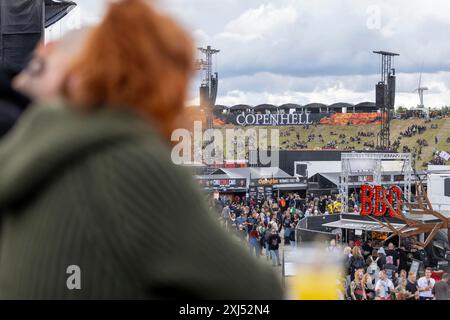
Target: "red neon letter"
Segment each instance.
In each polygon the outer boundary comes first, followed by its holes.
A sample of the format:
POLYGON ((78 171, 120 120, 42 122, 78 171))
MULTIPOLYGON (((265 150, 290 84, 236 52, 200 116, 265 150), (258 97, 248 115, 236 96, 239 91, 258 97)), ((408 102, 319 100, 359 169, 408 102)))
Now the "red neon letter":
POLYGON ((361 188, 361 210, 360 215, 369 215, 372 213, 373 209, 372 198, 373 200, 373 191, 371 187, 367 185, 362 185, 361 188))
POLYGON ((400 216, 402 208, 402 203, 401 194, 402 192, 400 188, 396 186, 392 186, 389 191, 389 202, 393 208, 394 206, 394 198, 393 194, 395 193, 396 206, 395 211, 394 211, 390 209, 389 212, 390 216, 394 217, 399 216, 400 216))
POLYGON ((387 207, 385 202, 386 200, 386 190, 381 186, 376 186, 375 189, 375 199, 374 216, 384 216, 386 212, 386 207, 387 207), (380 201, 381 203, 381 211, 380 208, 380 201), (380 193, 381 191, 381 195, 380 197, 380 193))

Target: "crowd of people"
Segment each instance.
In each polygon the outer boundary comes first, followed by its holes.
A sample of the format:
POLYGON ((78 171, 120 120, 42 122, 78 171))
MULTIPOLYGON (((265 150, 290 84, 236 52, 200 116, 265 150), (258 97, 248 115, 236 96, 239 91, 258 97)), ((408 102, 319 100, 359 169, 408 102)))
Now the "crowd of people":
MULTIPOLYGON (((275 200, 271 200, 248 198, 248 199, 237 196, 232 199, 226 198, 216 199, 211 203, 211 207, 218 213, 221 220, 227 227, 227 229, 236 231, 242 239, 246 238, 254 244, 253 236, 249 237, 254 228, 258 233, 257 239, 261 241, 261 238, 266 235, 266 230, 276 229, 279 233, 283 228, 285 244, 289 244, 294 239, 293 230, 296 226, 299 220, 306 216, 325 215, 340 213, 342 204, 339 199, 339 195, 328 195, 316 196, 312 193, 303 198, 297 193, 290 193, 275 200)), ((354 207, 354 197, 352 196, 349 201, 351 207, 354 207)), ((261 245, 261 249, 265 248, 265 245, 261 245)))
POLYGON ((407 110, 404 112, 397 113, 397 118, 402 119, 409 119, 414 118, 423 119, 427 119, 427 121, 434 119, 440 119, 448 117, 450 115, 449 111, 449 107, 448 106, 440 109, 432 110, 430 110, 429 115, 427 117, 427 113, 421 110, 407 110))
MULTIPOLYGON (((344 291, 342 296, 346 299, 353 300, 450 300, 449 274, 443 273, 441 281, 437 282, 432 277, 432 268, 426 267, 423 277, 418 278, 417 270, 408 272, 407 255, 404 247, 396 248, 393 243, 389 243, 387 247, 383 247, 379 242, 366 241, 365 244, 358 240, 356 241, 351 241, 344 247, 337 246, 335 240, 331 240, 328 250, 333 252, 338 251, 344 255, 345 269, 344 291)), ((417 259, 420 259, 424 249, 419 246, 415 246, 412 250, 417 259)))
MULTIPOLYGON (((330 139, 325 139, 323 134, 309 133, 304 139, 300 134, 295 127, 289 127, 286 131, 282 131, 280 137, 288 138, 280 143, 283 149, 287 149, 304 150, 308 149, 335 150, 351 151, 360 150, 371 151, 378 150, 382 150, 376 140, 376 134, 373 132, 358 131, 355 135, 351 135, 334 131, 330 131, 330 139), (293 142, 289 142, 289 138, 294 131, 297 139, 293 142)), ((395 152, 412 153, 415 162, 423 160, 423 148, 429 147, 432 144, 438 145, 441 138, 435 135, 433 141, 420 138, 413 143, 402 143, 402 139, 410 138, 415 136, 424 134, 428 129, 438 129, 439 125, 433 121, 441 118, 447 113, 439 110, 430 113, 430 118, 425 120, 424 125, 413 124, 401 132, 394 140, 391 145, 391 149, 395 152)), ((435 157, 429 161, 422 163, 422 166, 425 167, 430 164, 445 164, 447 163, 438 157, 435 157)), ((450 136, 443 141, 450 145, 450 136)), ((316 129, 317 124, 313 125, 316 129)), ((429 157, 427 152, 426 157, 429 157)))
MULTIPOLYGON (((385 246, 382 241, 365 241, 357 237, 344 244, 338 245, 335 239, 331 240, 326 250, 341 255, 344 267, 344 277, 342 281, 342 298, 350 300, 446 300, 450 298, 449 275, 444 273, 441 281, 437 282, 431 277, 432 273, 425 249, 413 243, 408 243, 408 250, 403 246, 396 248, 392 242, 385 246), (409 272, 411 259, 422 261, 425 271, 423 277, 418 277, 417 272, 409 272)), ((228 198, 219 198, 214 201, 219 217, 226 229, 237 236, 257 258, 265 258, 271 261, 273 266, 281 266, 280 255, 280 249, 287 246, 302 247, 296 243, 295 229, 300 220, 307 216, 334 214, 339 213, 341 208, 338 196, 316 196, 312 193, 302 197, 294 193, 274 200, 260 201, 236 197, 230 201, 228 198)), ((349 198, 349 206, 358 211, 358 199, 353 193, 349 198)))
POLYGON ((435 150, 433 153, 433 158, 428 162, 423 164, 437 165, 446 165, 447 163, 447 161, 440 156, 440 152, 439 150, 435 150))
POLYGON ((427 127, 425 126, 420 126, 415 124, 410 126, 404 131, 400 132, 400 136, 403 137, 412 137, 416 135, 417 134, 423 134, 427 129, 427 127))
POLYGON ((375 134, 372 132, 367 132, 361 131, 357 133, 357 137, 373 137, 371 138, 375 137, 375 134))
MULTIPOLYGON (((275 266, 280 264, 278 250, 282 240, 284 245, 295 246, 295 229, 299 221, 305 217, 321 215, 337 214, 341 212, 342 205, 338 195, 329 195, 317 196, 310 194, 305 197, 301 197, 296 193, 292 193, 274 200, 267 200, 261 201, 251 198, 247 199, 236 196, 234 199, 216 199, 211 203, 211 207, 218 213, 220 220, 227 230, 238 236, 240 240, 248 244, 249 249, 256 257, 265 256, 272 261, 275 266)), ((354 207, 355 202, 353 194, 349 201, 351 208, 354 207)))

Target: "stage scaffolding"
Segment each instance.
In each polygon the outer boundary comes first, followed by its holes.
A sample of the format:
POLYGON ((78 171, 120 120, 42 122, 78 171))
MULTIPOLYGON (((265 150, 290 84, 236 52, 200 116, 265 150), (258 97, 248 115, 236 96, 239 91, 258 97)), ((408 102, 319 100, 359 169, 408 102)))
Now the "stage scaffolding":
POLYGON ((403 184, 403 191, 404 199, 409 202, 411 198, 412 162, 411 153, 343 153, 341 156, 341 164, 342 168, 341 172, 339 188, 342 202, 342 212, 347 213, 348 209, 349 192, 350 186, 355 181, 350 181, 350 177, 358 177, 358 182, 360 177, 373 176, 372 181, 361 181, 365 184, 372 186, 382 186, 387 184, 382 182, 382 165, 383 161, 403 161, 402 174, 404 176, 403 181, 398 182, 399 187, 403 184))

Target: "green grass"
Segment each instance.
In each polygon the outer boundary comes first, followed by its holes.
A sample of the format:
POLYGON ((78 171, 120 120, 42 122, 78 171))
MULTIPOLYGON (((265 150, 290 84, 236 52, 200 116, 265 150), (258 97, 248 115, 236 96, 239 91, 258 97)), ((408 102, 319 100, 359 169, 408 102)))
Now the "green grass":
MULTIPOLYGON (((295 127, 276 127, 280 132, 280 146, 282 150, 293 150, 297 149, 294 144, 298 141, 297 134, 299 134, 300 140, 307 141, 310 134, 315 134, 316 138, 311 142, 307 143, 307 149, 312 150, 319 150, 331 141, 337 140, 337 150, 343 150, 347 147, 354 147, 358 150, 364 150, 364 142, 373 142, 376 146, 376 136, 380 129, 380 125, 351 125, 353 126, 341 125, 330 126, 324 125, 317 126, 312 126, 308 129, 299 126, 295 127), (350 142, 350 136, 356 137, 358 132, 370 132, 374 133, 375 137, 361 137, 360 145, 356 142, 350 142), (348 144, 341 144, 338 136, 345 133, 348 144), (321 142, 317 136, 321 134, 325 142, 321 142), (337 133, 336 136, 331 135, 331 131, 337 133)), ((406 131, 408 127, 414 124, 427 127, 427 130, 421 135, 417 134, 410 138, 402 138, 399 150, 397 151, 402 152, 403 146, 408 146, 411 150, 413 154, 420 148, 416 142, 419 138, 427 141, 429 146, 422 148, 422 152, 421 159, 416 159, 416 169, 423 169, 423 163, 431 160, 433 156, 433 149, 443 150, 450 153, 450 144, 447 143, 447 138, 450 137, 450 118, 447 118, 439 120, 434 120, 430 123, 425 123, 424 119, 392 120, 391 125, 391 143, 395 141, 402 131, 406 131), (431 129, 432 124, 438 125, 438 129, 431 129), (437 136, 439 141, 437 145, 435 143, 435 136, 437 136)), ((258 128, 272 129, 275 127, 259 127, 258 128)))

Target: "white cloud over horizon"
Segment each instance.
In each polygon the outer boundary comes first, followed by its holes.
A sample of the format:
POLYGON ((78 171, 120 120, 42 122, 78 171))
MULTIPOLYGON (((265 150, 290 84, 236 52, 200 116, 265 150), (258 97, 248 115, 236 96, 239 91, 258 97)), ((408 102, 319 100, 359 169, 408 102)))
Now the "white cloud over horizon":
MULTIPOLYGON (((379 76, 379 58, 373 54, 372 50, 389 50, 402 54, 394 60, 398 78, 398 91, 396 104, 411 107, 418 104, 418 95, 411 92, 418 86, 419 73, 423 71, 423 84, 431 89, 425 96, 425 103, 432 108, 450 104, 450 42, 447 38, 450 30, 450 2, 446 0, 414 1, 400 0, 395 1, 381 0, 274 0, 270 1, 250 0, 225 0, 213 2, 209 0, 159 0, 159 5, 179 19, 186 28, 191 31, 198 46, 210 45, 221 50, 215 62, 220 76, 219 91, 217 103, 228 105, 243 103, 253 105, 264 103, 276 104, 321 102, 325 103, 374 101, 374 89, 379 76)), ((104 10, 105 0, 78 0, 82 24, 88 24, 96 21, 104 10)), ((194 103, 198 92, 196 87, 199 83, 198 79, 192 84, 191 97, 194 103)))

